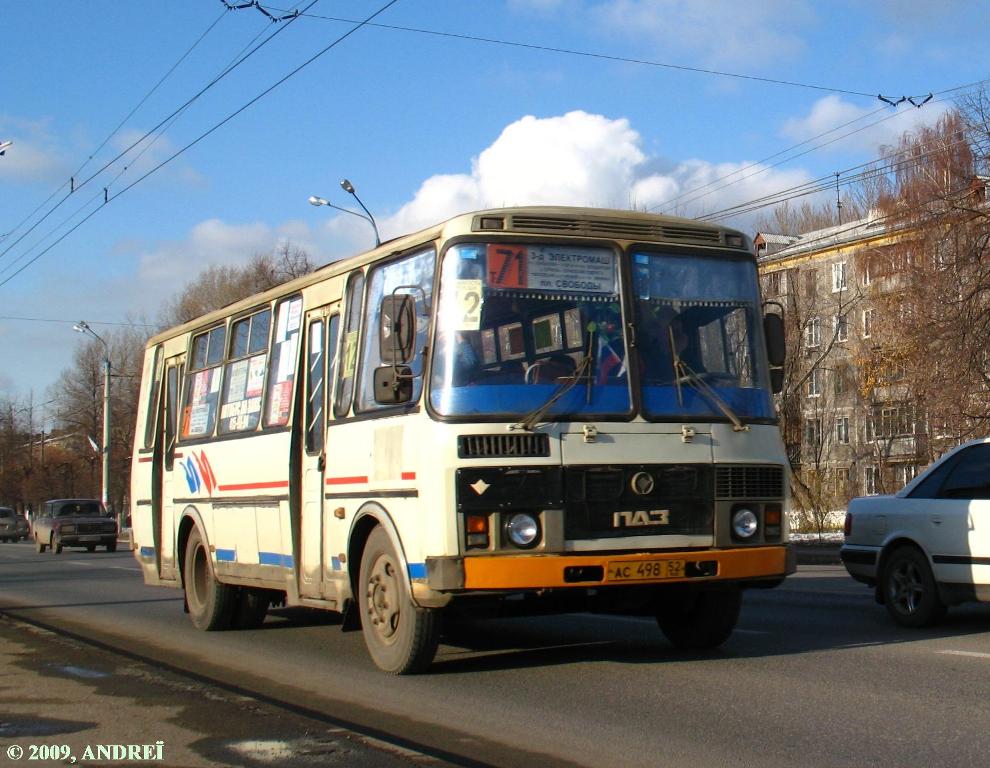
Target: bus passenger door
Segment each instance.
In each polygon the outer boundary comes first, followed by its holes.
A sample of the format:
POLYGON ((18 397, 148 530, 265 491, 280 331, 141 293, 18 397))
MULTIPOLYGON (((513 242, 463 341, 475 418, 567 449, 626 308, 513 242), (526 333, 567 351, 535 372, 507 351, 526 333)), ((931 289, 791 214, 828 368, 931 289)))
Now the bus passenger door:
POLYGON ((164 395, 159 401, 163 412, 163 428, 160 433, 162 462, 154 471, 161 476, 154 481, 161 489, 160 504, 156 504, 154 519, 156 549, 159 553, 159 568, 161 579, 178 579, 178 566, 175 549, 175 490, 174 475, 176 455, 176 442, 178 433, 179 391, 184 363, 184 355, 165 360, 164 395))
POLYGON ((302 487, 302 501, 300 554, 300 595, 307 597, 321 597, 324 593, 324 484, 326 461, 325 443, 327 431, 327 382, 331 380, 328 372, 332 372, 337 342, 338 322, 337 306, 333 305, 310 311, 306 315, 305 352, 306 369, 303 385, 304 397, 301 449, 302 487))

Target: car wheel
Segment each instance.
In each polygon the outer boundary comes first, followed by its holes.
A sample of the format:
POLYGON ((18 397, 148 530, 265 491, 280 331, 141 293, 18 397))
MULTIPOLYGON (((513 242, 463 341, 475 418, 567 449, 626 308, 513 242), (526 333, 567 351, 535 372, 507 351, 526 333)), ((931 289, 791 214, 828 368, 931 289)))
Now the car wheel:
POLYGON ((107 552, 111 553, 116 552, 117 546, 116 540, 106 545, 106 548, 107 552))
POLYGON ((363 636, 368 650, 375 664, 383 671, 396 675, 420 673, 426 670, 435 656, 440 634, 440 612, 435 609, 426 609, 415 606, 405 587, 400 570, 400 562, 386 532, 378 526, 372 532, 368 539, 361 559, 357 592, 363 636))
POLYGON ((50 543, 51 551, 52 554, 62 554, 63 546, 60 537, 53 533, 50 543))
POLYGON ((678 589, 662 596, 658 604, 656 618, 661 631, 674 646, 683 650, 708 650, 719 646, 729 638, 737 622, 741 606, 741 590, 736 586, 702 589, 678 589))
POLYGON ((86 547, 87 552, 91 552, 89 553, 95 552, 96 546, 95 544, 87 544, 86 547))
POLYGON ((46 546, 36 535, 35 540, 35 549, 37 553, 45 553, 46 546))
POLYGON ((882 579, 883 596, 887 610, 896 623, 908 627, 921 627, 933 624, 944 616, 946 609, 939 596, 937 586, 925 555, 915 547, 900 547, 891 554, 885 563, 882 579))
POLYGON ((215 577, 209 551, 198 528, 194 527, 188 538, 183 566, 183 583, 188 611, 193 624, 198 630, 213 631, 227 629, 230 625, 235 607, 236 588, 220 583, 215 577))

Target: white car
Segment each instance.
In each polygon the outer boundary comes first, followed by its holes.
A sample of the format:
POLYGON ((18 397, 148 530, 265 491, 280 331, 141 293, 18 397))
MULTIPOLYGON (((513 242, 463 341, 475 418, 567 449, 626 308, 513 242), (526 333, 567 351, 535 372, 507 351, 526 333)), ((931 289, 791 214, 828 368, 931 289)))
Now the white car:
POLYGON ((895 495, 853 498, 847 512, 842 561, 852 577, 876 588, 877 601, 884 604, 895 621, 907 627, 929 626, 944 616, 947 606, 968 601, 990 602, 990 437, 971 441, 947 453, 895 495))

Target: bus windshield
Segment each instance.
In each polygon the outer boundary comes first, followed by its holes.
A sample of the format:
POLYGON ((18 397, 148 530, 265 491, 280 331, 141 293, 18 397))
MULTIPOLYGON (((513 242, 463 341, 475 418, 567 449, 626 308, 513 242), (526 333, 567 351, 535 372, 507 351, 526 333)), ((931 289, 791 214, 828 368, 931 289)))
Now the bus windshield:
POLYGON ((494 243, 459 244, 449 249, 443 262, 429 401, 441 416, 485 416, 515 418, 544 407, 549 399, 558 397, 546 410, 545 421, 571 417, 621 417, 630 414, 632 407, 623 341, 617 253, 611 248, 563 245, 494 243))
POLYGON ((430 405, 441 416, 498 418, 551 421, 579 418, 627 418, 633 413, 633 383, 638 383, 642 416, 653 421, 772 419, 773 411, 762 338, 756 268, 748 258, 645 252, 631 253, 633 307, 623 308, 618 252, 602 246, 495 243, 462 243, 450 248, 443 261, 430 386, 430 405), (636 349, 627 350, 623 328, 632 322, 636 349))
POLYGON ((633 270, 634 315, 642 385, 643 416, 652 420, 676 420, 686 418, 724 418, 727 409, 741 421, 773 418, 768 371, 763 350, 756 268, 749 259, 638 252, 632 254, 633 270))

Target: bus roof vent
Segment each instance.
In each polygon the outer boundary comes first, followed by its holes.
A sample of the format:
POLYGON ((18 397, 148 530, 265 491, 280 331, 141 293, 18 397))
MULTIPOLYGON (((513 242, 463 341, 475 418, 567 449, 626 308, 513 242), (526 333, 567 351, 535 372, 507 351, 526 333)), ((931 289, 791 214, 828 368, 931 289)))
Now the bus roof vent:
POLYGON ((611 237, 643 241, 671 241, 712 245, 722 244, 722 233, 718 229, 659 220, 639 220, 624 218, 512 214, 504 227, 508 231, 584 236, 611 237))
POLYGON ((776 499, 784 496, 784 477, 783 468, 779 466, 719 466, 716 470, 716 497, 720 499, 776 499))
POLYGON ((538 434, 499 434, 477 435, 461 435, 458 439, 458 458, 524 457, 548 457, 550 453, 549 435, 540 433, 538 434))

